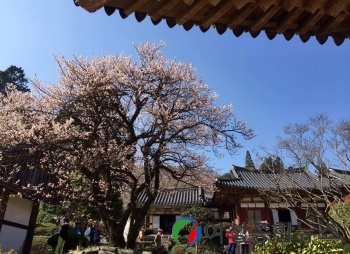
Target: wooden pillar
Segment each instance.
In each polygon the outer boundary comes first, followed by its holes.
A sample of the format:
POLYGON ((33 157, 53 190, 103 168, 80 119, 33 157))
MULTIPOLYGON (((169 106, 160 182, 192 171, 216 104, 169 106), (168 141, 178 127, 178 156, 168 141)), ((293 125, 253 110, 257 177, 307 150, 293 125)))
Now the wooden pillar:
POLYGON ((35 228, 36 224, 37 217, 39 212, 39 203, 38 201, 34 201, 33 204, 31 214, 29 221, 27 233, 25 241, 23 246, 22 253, 23 254, 29 254, 31 249, 34 233, 35 228))
POLYGON ((240 204, 240 200, 237 198, 234 203, 234 221, 236 225, 240 225, 241 224, 241 220, 239 210, 240 210, 239 208, 240 204))
POLYGON ((8 201, 9 199, 9 191, 6 189, 1 189, 1 194, 0 211, 0 231, 1 233, 2 224, 3 224, 2 222, 4 218, 8 201))

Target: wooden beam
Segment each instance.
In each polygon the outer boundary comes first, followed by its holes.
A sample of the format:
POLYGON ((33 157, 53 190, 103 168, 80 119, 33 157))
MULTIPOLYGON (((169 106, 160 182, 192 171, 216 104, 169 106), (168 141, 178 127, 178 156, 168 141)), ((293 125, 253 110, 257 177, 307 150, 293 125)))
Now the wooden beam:
POLYGON ((266 29, 265 32, 268 38, 269 39, 271 40, 275 38, 277 34, 277 32, 273 29, 266 29))
POLYGON ((75 4, 82 7, 83 8, 89 12, 93 12, 99 9, 108 4, 111 0, 99 0, 95 1, 87 0, 75 0, 75 4))
POLYGON ((125 9, 124 7, 124 13, 127 15, 129 15, 137 10, 139 10, 139 8, 145 5, 148 1, 149 0, 136 0, 132 1, 125 9))
POLYGON ((212 6, 216 6, 222 1, 220 0, 208 0, 208 1, 212 6))
POLYGON ((332 37, 336 45, 339 46, 344 42, 345 38, 346 37, 342 34, 336 33, 331 35, 333 36, 332 37))
POLYGON ((296 7, 302 8, 303 7, 303 3, 306 1, 303 0, 283 0, 281 3, 282 7, 287 11, 290 12, 296 7))
POLYGON ((328 35, 316 35, 316 39, 322 46, 328 39, 328 35))
POLYGON ((177 17, 176 16, 176 21, 179 25, 183 25, 185 23, 189 20, 208 3, 207 2, 206 0, 196 0, 190 7, 186 8, 186 10, 177 17))
POLYGON ((267 22, 280 10, 280 6, 274 5, 276 6, 271 6, 268 10, 257 19, 256 20, 250 28, 252 31, 256 31, 262 28, 266 22, 267 22))
POLYGON ((310 14, 309 16, 300 27, 296 30, 298 34, 305 34, 309 31, 313 30, 314 25, 322 18, 325 13, 324 11, 319 9, 314 14, 310 14))
POLYGON ((192 5, 192 3, 196 0, 183 0, 183 2, 185 2, 188 6, 192 5))
POLYGON ((261 9, 265 12, 270 9, 271 6, 278 6, 279 0, 261 0, 257 3, 261 9))
POLYGON ((240 10, 241 9, 245 6, 250 3, 254 3, 257 1, 253 0, 235 0, 233 3, 236 8, 236 9, 240 10))
POLYGON ((315 13, 318 10, 320 10, 324 9, 325 5, 330 1, 336 1, 334 0, 306 0, 306 1, 304 5, 305 10, 306 10, 311 13, 315 13))
POLYGON ((287 14, 276 28, 276 31, 279 33, 284 33, 290 26, 291 25, 295 22, 303 11, 303 9, 302 8, 294 7, 294 9, 287 14))
POLYGON ((338 17, 332 18, 323 26, 322 27, 322 28, 317 31, 317 34, 324 35, 329 35, 335 27, 336 27, 344 20, 345 16, 344 12, 343 14, 342 12, 338 17))
POLYGON ((162 1, 160 5, 149 13, 149 14, 153 20, 157 20, 163 16, 166 12, 170 10, 178 4, 180 2, 177 0, 168 0, 166 1, 162 1))
POLYGON ((209 27, 210 25, 214 23, 226 13, 227 11, 233 7, 233 1, 231 0, 224 0, 220 2, 220 4, 215 7, 205 18, 200 21, 200 25, 201 25, 204 27, 209 27))
POLYGON ((227 24, 229 28, 233 29, 239 25, 240 25, 243 20, 257 8, 257 6, 253 4, 248 4, 241 9, 239 11, 227 24))
POLYGON ((299 36, 302 42, 304 43, 308 41, 311 37, 311 35, 309 34, 299 34, 299 36))
POLYGON ((325 8, 325 12, 331 16, 336 17, 343 11, 344 11, 345 7, 349 4, 349 0, 333 0, 328 3, 325 8))

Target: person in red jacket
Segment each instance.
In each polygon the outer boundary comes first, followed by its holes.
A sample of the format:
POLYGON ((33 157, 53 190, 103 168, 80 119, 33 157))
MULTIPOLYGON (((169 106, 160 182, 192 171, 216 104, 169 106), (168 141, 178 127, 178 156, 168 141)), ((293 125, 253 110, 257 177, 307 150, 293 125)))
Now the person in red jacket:
POLYGON ((228 245, 227 254, 231 254, 230 253, 234 254, 235 252, 236 243, 234 242, 234 238, 236 234, 233 230, 231 233, 231 229, 227 229, 226 232, 226 238, 228 238, 228 245))

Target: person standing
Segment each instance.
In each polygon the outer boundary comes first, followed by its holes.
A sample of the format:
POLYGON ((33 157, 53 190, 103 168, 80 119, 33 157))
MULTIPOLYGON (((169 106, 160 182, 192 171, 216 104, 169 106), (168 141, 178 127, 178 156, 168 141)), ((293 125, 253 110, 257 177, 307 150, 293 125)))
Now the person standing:
POLYGON ((90 243, 90 236, 92 225, 90 222, 88 225, 88 228, 85 230, 84 235, 90 243))
POLYGON ((75 234, 77 234, 81 235, 82 233, 81 227, 81 223, 80 222, 76 222, 75 225, 76 226, 72 228, 72 232, 75 234))
POLYGON ((241 244, 241 248, 242 254, 248 254, 249 250, 249 232, 247 231, 246 230, 245 234, 243 230, 238 234, 241 235, 244 241, 241 244))
POLYGON ((226 230, 226 237, 228 240, 228 245, 227 254, 231 254, 230 253, 234 254, 235 252, 236 243, 234 242, 233 238, 234 238, 236 234, 231 228, 226 230))
POLYGON ((90 234, 90 243, 93 245, 98 245, 100 242, 100 231, 99 224, 96 220, 94 223, 94 225, 91 229, 90 234))
POLYGON ((162 229, 158 229, 158 231, 154 241, 157 248, 162 248, 162 243, 163 231, 162 229))
POLYGON ((66 241, 68 237, 69 223, 69 212, 68 210, 65 210, 62 212, 62 216, 60 217, 58 222, 59 226, 59 235, 57 243, 54 254, 63 254, 63 249, 66 241))

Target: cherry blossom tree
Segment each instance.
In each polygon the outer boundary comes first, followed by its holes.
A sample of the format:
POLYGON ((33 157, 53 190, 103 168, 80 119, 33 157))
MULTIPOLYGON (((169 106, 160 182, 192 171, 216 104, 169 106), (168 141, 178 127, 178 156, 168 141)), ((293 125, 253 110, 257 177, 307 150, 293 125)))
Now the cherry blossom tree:
POLYGON ((192 64, 167 59, 161 51, 164 44, 145 43, 136 47, 138 60, 122 55, 111 55, 91 58, 77 57, 69 60, 62 56, 55 57, 58 64, 60 77, 57 83, 46 86, 37 78, 32 82, 34 90, 31 94, 18 92, 13 89, 0 98, 0 146, 1 158, 4 162, 12 149, 22 149, 30 160, 30 166, 45 170, 56 176, 55 186, 60 190, 60 194, 66 202, 79 202, 97 209, 110 234, 110 241, 118 246, 133 248, 139 228, 142 224, 149 208, 159 191, 167 185, 160 180, 167 177, 179 181, 195 177, 199 185, 209 168, 205 154, 210 149, 215 155, 220 156, 220 149, 225 149, 232 154, 242 145, 237 141, 238 136, 247 139, 253 138, 253 133, 244 122, 235 119, 231 105, 216 105, 217 97, 195 72, 192 64), (124 207, 118 223, 113 215, 114 201, 122 191, 128 191, 128 199, 124 201, 124 207), (144 204, 136 204, 136 198, 142 191, 146 191, 148 199, 144 204), (126 243, 122 235, 128 218, 130 222, 130 229, 126 243))

